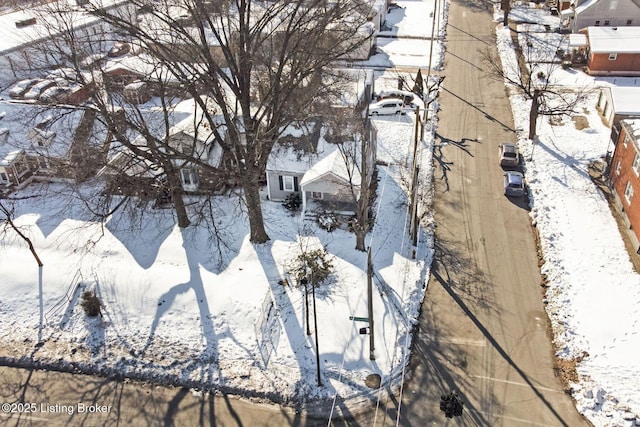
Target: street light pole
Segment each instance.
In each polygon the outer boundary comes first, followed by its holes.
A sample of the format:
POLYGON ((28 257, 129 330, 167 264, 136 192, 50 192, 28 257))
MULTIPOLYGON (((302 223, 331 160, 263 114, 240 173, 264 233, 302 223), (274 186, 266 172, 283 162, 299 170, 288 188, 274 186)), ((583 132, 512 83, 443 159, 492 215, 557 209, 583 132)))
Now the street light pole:
POLYGON ((318 336, 318 328, 317 315, 315 293, 315 284, 313 281, 313 274, 312 276, 312 295, 314 315, 314 326, 316 349, 317 373, 317 382, 318 386, 322 386, 320 366, 320 358, 318 336))
POLYGON ((308 286, 307 288, 308 280, 305 278, 301 278, 300 283, 304 286, 305 298, 305 304, 306 326, 306 335, 311 335, 309 317, 309 312, 308 291, 308 286))

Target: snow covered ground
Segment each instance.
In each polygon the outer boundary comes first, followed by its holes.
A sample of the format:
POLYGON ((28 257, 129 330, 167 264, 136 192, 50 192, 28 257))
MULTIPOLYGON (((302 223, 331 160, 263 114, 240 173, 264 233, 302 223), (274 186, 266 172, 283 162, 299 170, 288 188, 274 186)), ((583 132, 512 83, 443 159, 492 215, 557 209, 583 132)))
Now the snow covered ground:
MULTIPOLYGON (((519 147, 525 158, 526 177, 531 193, 532 219, 539 232, 544 263, 540 271, 547 277, 548 285, 545 298, 548 313, 552 322, 559 357, 577 360, 578 381, 571 388, 578 409, 596 426, 630 426, 640 424, 640 390, 637 379, 640 375, 640 359, 637 355, 640 344, 640 276, 634 271, 615 220, 605 198, 589 177, 589 164, 603 158, 612 147, 610 140, 610 129, 604 125, 596 109, 598 91, 594 90, 573 117, 585 118, 588 124, 584 129, 569 117, 554 122, 542 116, 537 129, 539 140, 534 146, 527 138, 530 103, 518 95, 512 95, 510 99, 520 138, 519 147)), ((635 86, 640 83, 634 78, 595 79, 577 70, 564 70, 557 66, 549 77, 555 84, 577 88, 595 88, 612 84, 635 86)), ((533 31, 526 40, 535 40, 531 53, 537 58, 553 55, 561 40, 557 34, 526 25, 520 25, 518 31, 533 31)), ((525 3, 513 10, 510 18, 558 26, 558 18, 525 3)), ((497 30, 498 44, 505 70, 514 59, 509 30, 499 26, 497 30)), ((496 13, 496 22, 501 21, 501 16, 496 13)))

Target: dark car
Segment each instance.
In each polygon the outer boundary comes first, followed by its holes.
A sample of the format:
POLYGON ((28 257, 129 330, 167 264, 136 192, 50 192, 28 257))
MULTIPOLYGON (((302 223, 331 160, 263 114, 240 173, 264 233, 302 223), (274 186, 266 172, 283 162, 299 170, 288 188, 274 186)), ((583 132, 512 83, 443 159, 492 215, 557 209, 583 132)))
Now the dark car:
POLYGON ((126 42, 119 41, 114 44, 114 46, 109 50, 108 55, 110 57, 119 57, 124 55, 130 52, 131 48, 130 44, 126 42))
POLYGON ((15 99, 19 99, 23 98, 26 93, 36 84, 42 80, 40 79, 26 79, 17 82, 9 91, 9 96, 15 99))

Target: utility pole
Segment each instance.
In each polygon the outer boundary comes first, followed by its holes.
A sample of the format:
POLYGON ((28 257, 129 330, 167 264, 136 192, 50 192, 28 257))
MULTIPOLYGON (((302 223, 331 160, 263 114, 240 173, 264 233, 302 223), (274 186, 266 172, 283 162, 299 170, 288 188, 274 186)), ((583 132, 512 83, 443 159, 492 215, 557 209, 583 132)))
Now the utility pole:
POLYGON ((312 294, 313 305, 314 317, 314 326, 316 349, 317 373, 317 382, 318 386, 322 386, 320 366, 320 358, 318 336, 318 331, 317 312, 316 307, 315 288, 315 284, 313 278, 313 271, 311 276, 312 294))
POLYGON ((300 283, 304 286, 305 296, 305 304, 306 326, 306 334, 307 336, 311 335, 309 317, 309 312, 308 291, 308 281, 305 276, 305 278, 300 279, 300 283))
POLYGON ((375 348, 374 343, 374 326, 372 293, 372 285, 373 267, 371 259, 371 249, 369 246, 368 251, 367 266, 367 284, 368 306, 369 332, 370 360, 375 360, 375 356, 374 352, 375 348))

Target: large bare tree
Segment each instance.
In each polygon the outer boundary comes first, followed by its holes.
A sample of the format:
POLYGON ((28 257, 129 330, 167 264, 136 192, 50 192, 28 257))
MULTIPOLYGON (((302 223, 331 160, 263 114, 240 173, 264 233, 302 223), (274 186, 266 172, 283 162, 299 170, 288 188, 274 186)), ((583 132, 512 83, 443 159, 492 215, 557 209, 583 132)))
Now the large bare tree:
POLYGON ((264 226, 259 192, 267 161, 274 144, 287 126, 295 121, 314 115, 314 106, 326 90, 325 70, 332 64, 361 53, 370 43, 367 21, 371 6, 359 0, 343 0, 253 1, 245 0, 216 2, 197 0, 149 2, 145 0, 134 0, 128 3, 139 15, 132 21, 130 13, 122 13, 91 2, 84 6, 87 11, 107 22, 121 34, 126 34, 132 43, 155 59, 196 101, 204 112, 203 120, 208 121, 215 141, 230 158, 234 176, 242 188, 250 225, 250 240, 261 244, 269 239, 264 226), (213 99, 217 107, 214 113, 203 99, 213 99), (224 133, 220 129, 220 117, 224 124, 224 133))
POLYGON ((556 56, 556 52, 561 45, 561 40, 557 46, 540 44, 540 40, 530 37, 528 33, 514 34, 513 46, 517 56, 511 60, 502 61, 491 47, 480 51, 481 58, 486 66, 488 75, 493 78, 517 89, 519 93, 531 102, 528 138, 534 140, 539 116, 561 116, 574 114, 578 105, 585 99, 589 92, 587 87, 569 87, 558 84, 554 81, 556 72, 562 65, 556 56))

